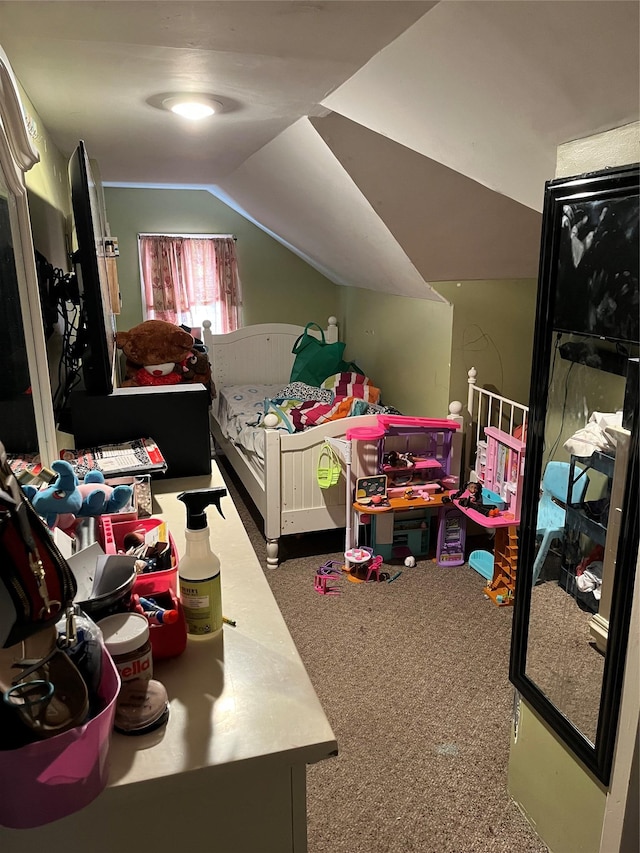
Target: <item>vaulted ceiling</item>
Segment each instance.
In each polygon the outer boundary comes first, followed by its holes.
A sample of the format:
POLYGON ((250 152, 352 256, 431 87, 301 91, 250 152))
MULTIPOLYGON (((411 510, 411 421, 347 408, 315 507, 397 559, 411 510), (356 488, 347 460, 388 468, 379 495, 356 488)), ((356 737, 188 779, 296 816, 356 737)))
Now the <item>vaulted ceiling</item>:
POLYGON ((308 261, 336 283, 429 299, 441 299, 428 282, 461 279, 523 278, 536 276, 544 182, 554 176, 557 145, 638 120, 640 113, 640 3, 620 0, 511 0, 445 0, 438 2, 383 0, 180 2, 84 2, 20 2, 0 2, 0 43, 57 147, 68 156, 82 137, 108 185, 205 187, 308 261), (184 91, 212 93, 223 105, 221 114, 191 126, 159 107, 164 95, 184 91))

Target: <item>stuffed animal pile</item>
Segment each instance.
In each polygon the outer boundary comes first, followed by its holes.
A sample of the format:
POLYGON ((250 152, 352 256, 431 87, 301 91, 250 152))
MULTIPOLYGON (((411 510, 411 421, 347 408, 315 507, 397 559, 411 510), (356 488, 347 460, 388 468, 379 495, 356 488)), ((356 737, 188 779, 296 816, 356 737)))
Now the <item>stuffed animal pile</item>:
POLYGON ((177 325, 161 320, 145 320, 126 332, 118 332, 116 336, 116 345, 125 355, 125 377, 122 383, 122 387, 149 386, 161 386, 185 383, 203 383, 207 388, 211 398, 216 397, 211 375, 211 368, 204 345, 193 337, 187 327, 177 325))
POLYGON ((42 517, 51 529, 58 528, 68 532, 73 530, 76 519, 117 512, 130 503, 133 491, 130 485, 120 485, 113 487, 105 483, 104 475, 99 471, 91 471, 85 477, 84 482, 80 483, 70 463, 64 460, 55 460, 50 467, 58 476, 52 484, 39 490, 32 485, 24 485, 23 489, 37 513, 42 517))

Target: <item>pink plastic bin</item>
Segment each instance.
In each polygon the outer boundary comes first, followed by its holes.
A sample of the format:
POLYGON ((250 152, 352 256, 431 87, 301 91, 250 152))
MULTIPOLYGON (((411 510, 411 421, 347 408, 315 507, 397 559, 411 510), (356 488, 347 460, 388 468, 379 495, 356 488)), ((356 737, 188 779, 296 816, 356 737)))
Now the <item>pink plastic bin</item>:
POLYGON ((109 776, 108 756, 114 720, 116 699, 120 688, 120 679, 116 668, 109 654, 103 649, 102 660, 102 675, 99 692, 105 708, 88 723, 56 736, 29 744, 16 750, 0 751, 0 778, 8 783, 3 785, 3 794, 0 798, 0 825, 16 829, 34 828, 64 817, 89 805, 105 788, 109 776))
MULTIPOLYGON (((156 518, 141 519, 118 523, 114 523, 109 519, 99 517, 99 527, 101 544, 107 554, 115 554, 122 550, 124 538, 127 533, 135 531, 147 532, 162 524, 161 520, 156 518)), ((170 532, 168 536, 172 557, 173 566, 169 569, 141 574, 136 579, 134 592, 143 596, 147 596, 168 591, 178 594, 178 555, 175 543, 170 532)))

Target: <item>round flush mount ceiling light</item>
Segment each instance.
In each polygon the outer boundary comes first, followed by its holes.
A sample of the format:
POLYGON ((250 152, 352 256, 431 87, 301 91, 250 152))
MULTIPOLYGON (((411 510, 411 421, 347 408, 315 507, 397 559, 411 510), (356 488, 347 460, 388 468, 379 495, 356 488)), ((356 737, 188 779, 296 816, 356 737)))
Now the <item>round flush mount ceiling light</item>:
POLYGON ((163 108, 171 111, 185 118, 192 120, 199 120, 212 115, 222 110, 222 103, 207 95, 195 94, 178 94, 163 99, 162 104, 163 108))

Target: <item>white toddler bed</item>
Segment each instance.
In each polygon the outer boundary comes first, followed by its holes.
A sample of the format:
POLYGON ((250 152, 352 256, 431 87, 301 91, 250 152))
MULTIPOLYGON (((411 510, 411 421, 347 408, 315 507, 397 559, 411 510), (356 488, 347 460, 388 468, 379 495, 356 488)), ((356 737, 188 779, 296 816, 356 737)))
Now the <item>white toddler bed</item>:
MULTIPOLYGON (((347 428, 358 426, 374 426, 377 422, 375 415, 360 415, 318 425, 301 432, 291 433, 278 429, 258 429, 261 446, 243 446, 237 433, 231 438, 224 432, 225 408, 235 405, 234 396, 244 398, 237 401, 240 407, 246 400, 258 413, 267 387, 274 391, 288 384, 294 359, 292 347, 305 328, 289 324, 260 324, 243 328, 231 333, 218 335, 212 334, 210 321, 203 321, 203 339, 207 348, 217 395, 211 407, 211 430, 217 446, 224 454, 246 489, 263 519, 267 550, 267 565, 272 568, 278 566, 278 549, 280 536, 345 527, 346 491, 343 477, 335 487, 323 490, 318 484, 316 474, 321 450, 327 438, 344 438, 347 428), (224 394, 229 387, 233 387, 236 394, 224 394)), ((353 477, 364 475, 375 464, 377 448, 374 443, 358 442, 358 452, 352 461, 353 477)), ((330 317, 324 338, 330 343, 338 339, 337 320, 330 317)))
MULTIPOLYGON (((317 467, 323 446, 328 438, 345 439, 347 429, 377 425, 376 415, 360 415, 327 422, 298 432, 264 428, 241 432, 236 425, 230 436, 227 431, 228 415, 238 414, 246 405, 260 415, 263 400, 288 384, 294 359, 292 348, 305 328, 296 325, 275 323, 249 326, 227 334, 211 334, 211 322, 204 320, 202 338, 207 348, 217 395, 211 407, 210 422, 214 440, 243 484, 263 519, 268 567, 275 568, 278 564, 279 538, 283 536, 345 527, 347 514, 345 482, 343 476, 335 487, 322 489, 317 482, 317 467)), ((352 479, 377 473, 377 442, 357 441, 351 464, 352 479)), ((471 452, 472 434, 469 424, 480 415, 493 424, 493 407, 472 406, 470 391, 469 410, 463 417, 461 402, 451 402, 448 416, 467 426, 467 453, 471 452)), ((462 440, 455 442, 451 471, 467 473, 462 464, 462 440)), ((338 339, 337 320, 330 316, 324 338, 330 343, 338 339)))

